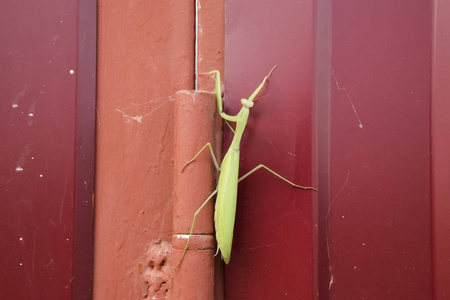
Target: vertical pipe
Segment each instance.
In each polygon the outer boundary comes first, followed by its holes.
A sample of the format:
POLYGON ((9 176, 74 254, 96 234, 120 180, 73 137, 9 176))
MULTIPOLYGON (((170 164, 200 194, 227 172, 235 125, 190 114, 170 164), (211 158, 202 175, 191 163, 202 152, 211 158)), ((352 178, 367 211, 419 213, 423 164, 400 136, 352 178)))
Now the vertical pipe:
MULTIPOLYGON (((198 209, 215 188, 214 183, 214 166, 208 149, 202 152, 191 165, 181 172, 183 165, 193 157, 207 142, 215 144, 216 110, 213 93, 201 91, 178 91, 175 96, 175 110, 174 193, 172 249, 171 261, 174 268, 179 262, 185 246, 195 211, 198 209)), ((197 217, 187 252, 182 262, 174 273, 172 284, 172 299, 213 299, 214 287, 214 242, 213 219, 213 199, 202 210, 197 217)))

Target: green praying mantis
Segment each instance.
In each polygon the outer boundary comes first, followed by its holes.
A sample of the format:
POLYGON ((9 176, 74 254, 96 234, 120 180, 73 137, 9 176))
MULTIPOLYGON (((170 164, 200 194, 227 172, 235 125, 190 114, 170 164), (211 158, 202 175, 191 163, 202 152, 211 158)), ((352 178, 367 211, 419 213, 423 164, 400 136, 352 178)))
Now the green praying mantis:
POLYGON ((250 110, 254 105, 255 98, 261 90, 272 73, 277 66, 274 66, 267 76, 265 76, 262 82, 250 96, 248 99, 241 99, 242 108, 237 115, 233 116, 226 114, 223 110, 221 92, 221 83, 219 70, 211 71, 209 75, 215 74, 216 78, 215 95, 220 116, 226 121, 234 122, 236 123, 233 140, 229 148, 224 157, 220 166, 215 156, 210 143, 208 143, 189 161, 182 167, 181 173, 190 164, 195 161, 199 154, 208 147, 216 168, 220 173, 217 187, 194 214, 188 238, 183 252, 179 262, 175 269, 176 270, 181 263, 187 250, 189 242, 194 226, 196 217, 203 207, 217 194, 214 217, 217 246, 217 254, 220 249, 224 263, 229 264, 231 254, 236 208, 238 183, 240 182, 259 169, 263 168, 294 187, 309 190, 317 191, 317 189, 310 187, 305 187, 295 184, 264 165, 260 164, 246 174, 239 178, 238 173, 239 167, 240 145, 241 139, 246 126, 250 110))

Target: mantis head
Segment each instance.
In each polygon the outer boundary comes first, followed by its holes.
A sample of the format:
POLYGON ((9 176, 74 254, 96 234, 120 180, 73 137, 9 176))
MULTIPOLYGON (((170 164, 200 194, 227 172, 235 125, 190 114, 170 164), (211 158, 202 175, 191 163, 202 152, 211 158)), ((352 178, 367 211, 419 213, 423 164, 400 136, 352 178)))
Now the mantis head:
POLYGON ((248 108, 252 108, 254 106, 254 102, 253 101, 248 99, 242 98, 241 100, 241 104, 246 107, 248 108))

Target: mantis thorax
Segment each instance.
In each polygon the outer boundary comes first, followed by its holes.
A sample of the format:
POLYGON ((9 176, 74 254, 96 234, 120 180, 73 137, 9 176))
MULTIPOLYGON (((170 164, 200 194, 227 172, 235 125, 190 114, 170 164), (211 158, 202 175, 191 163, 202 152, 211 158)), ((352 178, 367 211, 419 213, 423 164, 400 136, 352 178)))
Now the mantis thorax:
MULTIPOLYGON (((230 147, 231 148, 237 151, 239 151, 239 147, 242 136, 246 126, 249 114, 249 107, 248 107, 244 105, 241 109, 239 113, 237 114, 238 118, 237 122, 236 123, 235 133, 231 144, 230 147)), ((252 103, 254 102, 249 101, 252 103)))

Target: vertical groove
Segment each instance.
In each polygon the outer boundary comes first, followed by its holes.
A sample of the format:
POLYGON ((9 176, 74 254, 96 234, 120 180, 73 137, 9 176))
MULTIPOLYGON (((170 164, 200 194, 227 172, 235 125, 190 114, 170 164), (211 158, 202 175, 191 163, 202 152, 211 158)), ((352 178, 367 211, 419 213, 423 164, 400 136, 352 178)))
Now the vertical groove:
POLYGON ((315 86, 316 146, 316 158, 318 170, 318 200, 316 208, 316 218, 318 226, 317 238, 316 275, 316 299, 324 300, 328 300, 330 297, 329 293, 332 287, 333 279, 330 268, 329 221, 328 209, 330 202, 330 120, 331 77, 332 25, 332 6, 331 1, 318 1, 316 4, 316 45, 315 78, 316 82, 315 86))
POLYGON ((92 299, 94 224, 94 211, 93 202, 95 174, 95 138, 96 85, 97 15, 97 1, 78 1, 78 15, 77 58, 76 107, 75 178, 74 221, 73 294, 73 300, 92 299))
POLYGON ((195 71, 194 78, 194 89, 197 90, 198 90, 198 23, 198 4, 199 4, 198 0, 195 0, 195 47, 194 54, 195 52, 194 65, 194 73, 195 71))

